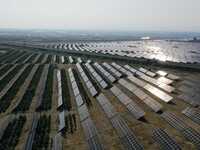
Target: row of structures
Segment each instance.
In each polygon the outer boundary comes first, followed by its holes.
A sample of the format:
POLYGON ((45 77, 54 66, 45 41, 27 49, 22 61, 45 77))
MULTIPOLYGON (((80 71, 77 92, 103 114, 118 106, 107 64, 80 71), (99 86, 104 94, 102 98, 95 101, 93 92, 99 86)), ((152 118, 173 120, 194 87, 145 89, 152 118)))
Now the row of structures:
POLYGON ((10 51, 6 53, 5 54, 0 56, 0 64, 4 64, 4 65, 9 63, 12 64, 22 64, 31 63, 38 64, 36 63, 43 64, 72 64, 77 62, 81 63, 83 62, 82 58, 78 57, 66 56, 50 54, 39 53, 35 53, 23 51, 10 51))
POLYGON ((60 50, 81 51, 89 52, 94 53, 100 53, 114 55, 123 56, 152 59, 156 59, 162 61, 169 61, 176 62, 189 63, 200 62, 200 55, 198 51, 200 47, 200 43, 193 43, 165 41, 125 41, 121 42, 92 42, 78 43, 80 42, 74 43, 52 43, 38 44, 43 47, 60 50))
MULTIPOLYGON (((184 137, 198 147, 200 142, 200 136, 199 132, 192 128, 182 119, 178 117, 174 112, 165 111, 163 103, 175 103, 176 100, 173 94, 178 90, 174 86, 181 78, 173 74, 168 73, 164 71, 155 71, 142 67, 135 67, 128 64, 124 65, 120 65, 115 62, 108 63, 88 62, 84 63, 80 57, 74 68, 69 68, 66 73, 69 77, 70 87, 73 92, 73 97, 76 103, 76 107, 84 133, 87 142, 90 149, 105 149, 99 133, 101 129, 97 129, 95 124, 89 112, 89 109, 83 94, 84 87, 89 94, 96 100, 115 131, 118 135, 121 142, 125 149, 143 149, 142 141, 138 140, 137 136, 129 127, 126 122, 110 101, 108 95, 104 92, 107 91, 111 94, 125 107, 132 117, 138 120, 144 119, 146 116, 145 110, 133 99, 130 96, 125 90, 127 90, 138 98, 140 102, 146 105, 156 113, 174 128, 180 132, 184 137), (82 83, 84 86, 80 86, 82 83)), ((2 109, 5 103, 4 96, 7 93, 13 92, 16 88, 11 88, 15 85, 22 86, 26 78, 35 79, 34 75, 39 67, 40 66, 23 65, 15 69, 19 65, 9 66, 18 73, 12 75, 12 71, 7 67, 8 74, 2 77, 0 84, 8 80, 8 86, 0 88, 1 95, 0 102, 2 109), (21 75, 21 78, 19 83, 18 80, 21 75), (32 75, 28 74, 31 72, 32 75)), ((66 130, 66 117, 72 112, 62 108, 64 104, 63 96, 63 92, 69 92, 64 90, 62 87, 62 72, 58 69, 54 69, 56 73, 57 93, 58 130, 53 139, 52 149, 62 149, 62 144, 63 134, 66 130)), ((26 149, 30 149, 35 146, 34 141, 37 141, 41 136, 45 136, 49 137, 50 120, 48 115, 45 117, 36 113, 33 117, 32 126, 27 139, 26 145, 26 149), (45 131, 38 132, 42 127, 40 122, 46 122, 45 131)), ((44 95, 45 91, 49 91, 46 87, 46 85, 53 74, 51 70, 52 65, 49 64, 44 66, 41 75, 41 80, 38 84, 41 88, 38 99, 37 107, 44 108, 39 106, 48 105, 44 100, 44 95)), ((163 147, 167 149, 172 145, 178 149, 180 149, 180 147, 168 133, 162 129, 155 128, 153 131, 153 139, 163 147)), ((184 109, 182 113, 193 121, 199 124, 199 110, 191 107, 184 109)), ((185 93, 183 88, 180 89, 190 98, 184 101, 193 105, 195 101, 195 106, 199 106, 200 101, 196 101, 191 93, 185 93)), ((0 140, 6 143, 6 138, 2 140, 9 124, 13 122, 13 119, 9 119, 4 127, 4 131, 0 133, 0 140)), ((20 119, 19 126, 25 122, 24 119, 20 119)), ((48 109, 41 109, 37 111, 45 112, 48 109)), ((5 113, 8 107, 6 105, 5 113)), ((76 124, 72 120, 72 124, 76 124)), ((14 126, 11 130, 15 130, 14 126)), ((8 135, 11 139, 12 135, 8 135)), ((19 112, 13 112, 14 114, 19 112)), ((18 119, 18 117, 13 117, 18 119)))

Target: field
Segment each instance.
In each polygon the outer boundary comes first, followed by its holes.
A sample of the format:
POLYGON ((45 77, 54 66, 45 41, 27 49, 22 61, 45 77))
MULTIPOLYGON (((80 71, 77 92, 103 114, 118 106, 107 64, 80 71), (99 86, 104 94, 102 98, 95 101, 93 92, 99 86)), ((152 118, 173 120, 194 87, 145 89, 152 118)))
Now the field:
POLYGON ((58 150, 63 149, 70 150, 103 149, 110 150, 133 149, 146 149, 150 150, 161 149, 173 149, 194 150, 200 148, 200 74, 198 64, 183 64, 175 63, 173 64, 148 60, 142 58, 132 59, 113 55, 91 52, 82 52, 83 47, 79 47, 75 44, 67 45, 68 51, 61 51, 63 45, 50 45, 39 47, 18 45, 2 44, 0 50, 4 52, 0 54, 0 150, 22 149, 29 150, 48 149, 58 150))

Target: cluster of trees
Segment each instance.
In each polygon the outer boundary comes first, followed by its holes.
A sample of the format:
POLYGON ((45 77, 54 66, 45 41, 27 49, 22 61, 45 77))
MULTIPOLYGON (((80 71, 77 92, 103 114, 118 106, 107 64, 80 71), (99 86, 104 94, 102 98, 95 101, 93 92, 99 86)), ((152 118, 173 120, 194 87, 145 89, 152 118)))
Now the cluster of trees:
POLYGON ((44 150, 48 150, 49 145, 49 141, 50 137, 49 137, 51 125, 51 116, 48 116, 44 115, 39 118, 38 123, 36 130, 34 139, 33 143, 32 150, 36 150, 40 149, 44 150))
POLYGON ((32 79, 25 93, 22 98, 22 99, 15 109, 14 108, 13 112, 23 112, 28 110, 32 101, 33 96, 34 97, 37 87, 38 83, 39 83, 40 79, 44 66, 45 65, 40 65, 37 70, 32 79))
POLYGON ((20 117, 15 119, 9 123, 5 130, 1 139, 0 140, 0 149, 3 150, 14 150, 16 145, 17 145, 18 141, 22 131, 24 125, 26 121, 26 117, 24 116, 20 116, 20 117))
POLYGON ((29 53, 25 53, 25 55, 20 58, 20 59, 15 62, 17 63, 22 63, 30 54, 29 53))
POLYGON ((74 114, 69 114, 65 117, 66 131, 67 133, 71 133, 72 134, 77 130, 76 115, 74 114))
POLYGON ((46 110, 50 110, 51 108, 52 101, 53 85, 53 80, 54 70, 54 66, 52 65, 50 65, 48 72, 46 84, 45 89, 43 95, 42 101, 40 106, 39 109, 38 107, 39 111, 44 110, 44 111, 46 110))
POLYGON ((56 63, 60 64, 58 63, 60 63, 59 57, 60 56, 56 55, 56 63))
POLYGON ((6 59, 4 63, 9 63, 21 56, 21 55, 25 53, 23 52, 19 52, 15 54, 10 56, 7 58, 6 59))
POLYGON ((61 71, 61 77, 62 91, 62 97, 64 105, 64 109, 67 109, 69 112, 71 110, 72 106, 70 98, 69 88, 67 80, 67 76, 65 71, 63 68, 61 71))
POLYGON ((0 79, 0 91, 4 88, 7 83, 17 74, 22 67, 21 65, 17 65, 14 69, 7 74, 1 81, 0 79))
POLYGON ((12 51, 10 52, 10 51, 4 54, 0 55, 0 62, 1 62, 7 59, 8 57, 9 59, 9 55, 10 56, 17 53, 17 51, 12 51))
POLYGON ((0 98, 0 112, 5 112, 9 106, 12 100, 13 100, 22 84, 23 84, 25 80, 31 71, 33 67, 33 65, 29 65, 23 72, 21 76, 18 79, 12 86, 8 91, 2 98, 1 100, 0 98))
POLYGON ((37 54, 34 54, 29 58, 28 63, 32 63, 32 61, 36 58, 37 54))
POLYGON ((9 70, 9 68, 10 68, 14 65, 10 64, 6 64, 3 68, 1 68, 0 72, 0 76, 4 75, 5 72, 9 70))

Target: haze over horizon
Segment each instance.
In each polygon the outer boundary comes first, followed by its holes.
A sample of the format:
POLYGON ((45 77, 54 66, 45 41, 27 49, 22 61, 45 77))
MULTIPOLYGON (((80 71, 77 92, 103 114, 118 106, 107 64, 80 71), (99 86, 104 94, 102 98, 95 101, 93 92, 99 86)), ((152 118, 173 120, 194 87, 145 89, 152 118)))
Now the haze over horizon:
POLYGON ((99 1, 95 0, 83 0, 85 1, 77 0, 29 0, 9 0, 3 1, 1 0, 0 11, 0 28, 13 28, 26 29, 30 28, 49 29, 84 30, 115 30, 126 31, 131 30, 135 31, 139 30, 152 31, 171 31, 200 32, 200 1, 196 0, 148 0, 150 1, 142 0, 138 1, 134 0, 103 0, 99 1))

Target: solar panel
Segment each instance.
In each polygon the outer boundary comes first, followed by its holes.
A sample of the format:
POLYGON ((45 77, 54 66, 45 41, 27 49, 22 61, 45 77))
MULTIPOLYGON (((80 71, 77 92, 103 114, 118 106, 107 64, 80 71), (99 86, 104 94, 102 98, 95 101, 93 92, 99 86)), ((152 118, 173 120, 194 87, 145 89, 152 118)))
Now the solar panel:
POLYGON ((78 87, 77 87, 73 89, 74 93, 74 95, 75 97, 79 95, 80 94, 79 91, 78 87))
POLYGON ((171 84, 173 81, 164 77, 159 77, 157 80, 166 84, 171 84))
POLYGON ((96 96, 98 93, 94 87, 91 87, 89 90, 92 96, 96 96))
POLYGON ((57 133, 59 134, 56 134, 53 138, 53 143, 52 150, 62 150, 62 139, 61 134, 57 133))
POLYGON ((111 122, 113 126, 116 130, 120 137, 120 139, 121 139, 124 146, 129 149, 141 150, 143 149, 142 145, 140 145, 137 139, 130 129, 129 128, 126 123, 121 117, 117 116, 116 116, 112 118, 111 121, 111 122), (126 138, 129 134, 129 137, 133 137, 131 138, 126 138))
POLYGON ((159 128, 155 128, 154 130, 153 128, 153 135, 152 135, 154 140, 160 145, 161 149, 167 150, 172 149, 177 150, 181 150, 180 146, 176 143, 174 139, 173 139, 163 130, 159 128))
POLYGON ((148 96, 148 97, 143 100, 145 104, 147 104, 153 111, 157 112, 161 111, 163 107, 162 106, 161 104, 152 98, 148 96))
POLYGON ((145 100, 143 99, 147 98, 147 94, 145 94, 142 90, 138 89, 134 91, 134 94, 142 100, 145 100))
POLYGON ((86 105, 85 104, 81 106, 78 108, 79 115, 80 117, 80 121, 82 121, 88 118, 89 117, 89 113, 86 105))
POLYGON ((140 71, 144 73, 146 73, 148 70, 144 68, 140 67, 139 70, 140 71))
POLYGON ((76 102, 78 106, 81 106, 83 104, 83 100, 81 96, 82 95, 79 95, 75 97, 76 102))
POLYGON ((140 118, 144 117, 145 113, 140 107, 133 102, 132 102, 127 105, 126 106, 129 111, 130 113, 131 111, 131 113, 136 119, 140 119, 140 118))
POLYGON ((108 101, 106 97, 102 94, 100 94, 97 98, 97 99, 101 106, 102 106, 108 103, 108 101))
POLYGON ((63 111, 59 113, 59 130, 58 131, 60 132, 65 129, 65 115, 64 111, 63 111))
POLYGON ((163 100, 163 101, 168 103, 169 102, 174 98, 164 92, 160 90, 155 87, 152 86, 148 84, 148 86, 147 84, 144 88, 151 93, 156 96, 160 99, 163 100))
POLYGON ((89 149, 94 150, 100 150, 104 149, 100 143, 98 137, 97 136, 93 136, 93 137, 87 140, 88 141, 89 149))
POLYGON ((143 87, 148 84, 143 81, 133 76, 129 76, 128 79, 135 83, 137 85, 141 87, 143 87))
POLYGON ((159 70, 160 71, 155 72, 158 74, 162 76, 166 76, 167 74, 167 72, 159 70))
POLYGON ((181 112, 186 115, 188 117, 195 122, 200 125, 200 112, 198 108, 192 108, 188 107, 181 112))
POLYGON ((198 147, 200 146, 200 133, 193 129, 189 126, 186 123, 182 118, 178 116, 171 112, 164 112, 162 115, 163 118, 173 127, 180 131, 181 134, 183 134, 183 136, 194 144, 198 147))
POLYGON ((102 106, 104 111, 109 119, 110 118, 111 118, 116 115, 116 112, 113 107, 110 103, 106 103, 106 104, 102 106))
POLYGON ((180 78, 180 77, 172 74, 168 74, 167 77, 168 78, 174 80, 179 80, 180 78))
POLYGON ((91 119, 89 118, 86 119, 81 122, 81 124, 84 130, 85 135, 87 140, 97 135, 97 131, 91 119))

